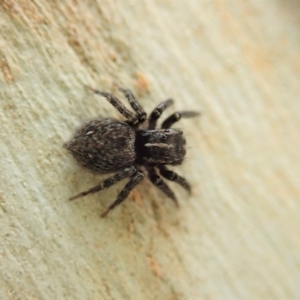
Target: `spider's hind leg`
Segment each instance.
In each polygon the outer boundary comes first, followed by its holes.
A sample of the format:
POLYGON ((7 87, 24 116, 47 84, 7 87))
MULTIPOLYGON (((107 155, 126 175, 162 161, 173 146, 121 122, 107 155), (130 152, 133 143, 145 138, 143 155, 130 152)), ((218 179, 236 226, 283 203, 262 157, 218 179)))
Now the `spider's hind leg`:
POLYGON ((99 90, 91 88, 92 87, 87 86, 88 89, 92 91, 96 94, 100 95, 106 98, 108 102, 116 108, 129 122, 133 122, 136 118, 135 114, 126 108, 120 101, 117 97, 112 94, 107 92, 103 92, 99 90))
POLYGON ((70 198, 69 200, 75 200, 75 199, 83 197, 87 195, 95 193, 110 187, 111 186, 125 178, 128 177, 132 176, 136 171, 137 170, 133 167, 130 167, 123 170, 112 177, 109 178, 103 181, 98 185, 90 189, 80 193, 70 198))
POLYGON ((119 90, 124 93, 124 94, 128 101, 130 105, 136 113, 138 119, 138 123, 142 123, 146 120, 147 116, 146 112, 144 110, 140 104, 137 101, 135 97, 132 92, 128 89, 126 89, 119 87, 119 90))
POLYGON ((127 197, 133 188, 140 183, 140 181, 144 178, 145 174, 140 170, 138 170, 131 178, 129 182, 127 183, 123 189, 119 194, 116 200, 102 213, 101 217, 105 217, 111 210, 123 202, 127 197))

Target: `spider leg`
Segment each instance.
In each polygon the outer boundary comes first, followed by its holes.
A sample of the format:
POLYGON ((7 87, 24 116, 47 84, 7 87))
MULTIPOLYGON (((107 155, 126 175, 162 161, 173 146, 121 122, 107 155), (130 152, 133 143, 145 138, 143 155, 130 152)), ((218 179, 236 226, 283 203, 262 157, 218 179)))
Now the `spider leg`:
POLYGON ((124 93, 124 94, 128 101, 130 105, 136 113, 138 118, 138 123, 143 123, 146 119, 147 115, 143 108, 142 107, 137 101, 135 97, 132 92, 128 89, 126 89, 119 87, 119 90, 124 93))
POLYGON ((174 103, 174 101, 173 99, 169 99, 162 102, 154 109, 150 115, 149 120, 149 124, 148 129, 155 129, 158 118, 160 117, 164 110, 165 110, 169 107, 174 103))
POLYGON ((133 188, 143 179, 145 175, 142 171, 138 170, 131 178, 129 182, 127 183, 123 189, 119 194, 116 200, 102 213, 101 217, 105 217, 111 210, 123 202, 127 197, 133 188))
POLYGON ((136 117, 133 112, 132 112, 125 107, 120 101, 119 99, 112 94, 111 93, 103 92, 99 90, 88 87, 88 88, 96 94, 100 95, 106 98, 110 104, 112 104, 129 122, 133 122, 136 118, 136 117))
POLYGON ((171 181, 173 181, 177 183, 182 186, 185 190, 187 190, 190 195, 191 191, 191 187, 190 184, 186 181, 187 180, 176 173, 167 169, 165 166, 163 166, 159 168, 160 174, 165 178, 171 181))
POLYGON ((159 175, 157 175, 154 169, 154 168, 149 170, 149 174, 148 175, 151 182, 162 191, 166 195, 172 200, 173 200, 177 207, 179 206, 178 200, 173 192, 169 187, 163 180, 159 175))
POLYGON ((84 197, 84 196, 98 192, 107 188, 111 186, 125 178, 128 177, 132 176, 135 172, 136 174, 136 170, 134 167, 130 167, 123 170, 112 177, 107 179, 103 181, 98 185, 90 189, 80 193, 70 198, 69 200, 74 200, 78 198, 84 197))
POLYGON ((194 111, 179 111, 170 115, 162 124, 162 128, 166 129, 171 127, 174 123, 178 121, 182 118, 189 118, 194 117, 199 115, 201 113, 194 111))

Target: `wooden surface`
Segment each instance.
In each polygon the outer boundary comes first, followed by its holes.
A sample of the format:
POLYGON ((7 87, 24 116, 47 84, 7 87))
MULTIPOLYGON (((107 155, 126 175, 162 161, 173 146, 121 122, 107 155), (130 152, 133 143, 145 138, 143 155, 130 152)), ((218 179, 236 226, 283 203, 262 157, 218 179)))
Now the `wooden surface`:
POLYGON ((0 299, 300 299, 300 137, 300 6, 299 1, 257 1, 253 0, 201 1, 44 1, 15 1, 5 0, 0 2, 0 65, 1 129, 0 200, 1 240, 0 299), (67 198, 94 185, 105 177, 95 176, 80 168, 61 145, 71 137, 75 128, 91 118, 108 116, 121 117, 104 99, 93 95, 84 88, 86 84, 109 91, 115 82, 132 89, 148 112, 161 101, 169 97, 176 99, 175 110, 184 108, 203 110, 203 116, 196 120, 183 120, 180 125, 187 135, 189 150, 185 164, 175 169, 193 184, 193 194, 190 198, 180 187, 172 184, 182 206, 179 210, 146 180, 131 194, 128 200, 103 220, 99 215, 113 201, 125 182, 99 194, 71 203, 67 198))

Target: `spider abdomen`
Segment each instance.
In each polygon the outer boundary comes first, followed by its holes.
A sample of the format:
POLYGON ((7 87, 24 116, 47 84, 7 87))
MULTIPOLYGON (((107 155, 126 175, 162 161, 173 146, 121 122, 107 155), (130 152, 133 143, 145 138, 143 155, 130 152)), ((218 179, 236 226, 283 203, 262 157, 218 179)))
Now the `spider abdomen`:
POLYGON ((107 173, 119 171, 134 164, 136 158, 135 151, 135 130, 127 124, 114 119, 107 118, 107 119, 89 121, 76 131, 73 139, 64 145, 73 155, 76 160, 84 167, 96 173, 107 173))

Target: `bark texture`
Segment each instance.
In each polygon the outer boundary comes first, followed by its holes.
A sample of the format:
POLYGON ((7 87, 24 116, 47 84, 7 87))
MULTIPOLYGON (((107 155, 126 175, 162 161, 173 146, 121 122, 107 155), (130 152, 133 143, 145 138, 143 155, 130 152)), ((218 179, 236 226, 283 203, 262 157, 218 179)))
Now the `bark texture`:
POLYGON ((0 299, 300 299, 300 153, 300 83, 300 1, 258 1, 252 0, 180 1, 131 0, 125 1, 24 1, 1 0, 0 5, 0 209, 1 231, 0 299), (194 188, 191 198, 178 186, 170 184, 178 196, 181 206, 180 210, 146 180, 132 193, 127 201, 102 220, 100 215, 124 186, 125 180, 106 191, 75 202, 68 202, 69 197, 96 184, 106 176, 96 176, 80 168, 62 146, 84 121, 98 117, 122 117, 102 98, 85 89, 85 85, 113 92, 115 83, 132 89, 148 113, 161 101, 169 97, 175 98, 175 109, 195 109, 204 111, 201 118, 181 121, 180 127, 185 131, 190 148, 185 163, 174 169, 189 180, 194 188))

